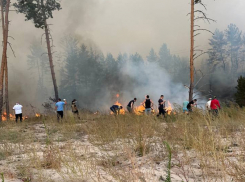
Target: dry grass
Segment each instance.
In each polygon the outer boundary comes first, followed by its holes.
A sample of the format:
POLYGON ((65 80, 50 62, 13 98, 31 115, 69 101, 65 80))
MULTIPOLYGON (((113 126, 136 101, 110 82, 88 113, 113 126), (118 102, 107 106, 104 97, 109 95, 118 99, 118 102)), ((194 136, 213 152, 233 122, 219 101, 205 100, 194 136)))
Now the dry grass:
POLYGON ((35 119, 31 119, 21 124, 16 124, 13 122, 8 122, 0 124, 0 172, 3 172, 5 179, 20 179, 27 182, 34 181, 118 181, 124 182, 133 181, 167 181, 241 181, 245 181, 245 177, 244 173, 245 169, 245 110, 232 105, 229 107, 224 107, 217 118, 201 111, 196 111, 188 115, 179 112, 164 119, 160 119, 154 116, 146 116, 124 115, 116 116, 87 113, 81 113, 82 120, 78 120, 68 113, 63 121, 58 123, 55 117, 50 117, 35 119), (172 159, 168 168, 169 157, 169 153, 164 142, 170 144, 172 159), (171 171, 171 178, 168 176, 171 171))

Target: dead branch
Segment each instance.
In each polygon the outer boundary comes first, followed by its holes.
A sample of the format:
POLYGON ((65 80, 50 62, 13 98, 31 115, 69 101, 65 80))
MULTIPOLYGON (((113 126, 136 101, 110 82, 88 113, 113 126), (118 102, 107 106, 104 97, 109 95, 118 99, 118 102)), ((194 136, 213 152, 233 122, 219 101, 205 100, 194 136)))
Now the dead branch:
POLYGON ((44 54, 48 54, 49 53, 44 53, 40 55, 43 56, 44 54))
POLYGON ((187 88, 190 89, 190 87, 186 85, 183 86, 187 88))
POLYGON ((208 53, 208 51, 207 51, 205 52, 204 52, 195 57, 194 56, 194 60, 201 56, 202 55, 208 53))
POLYGON ((198 17, 193 20, 195 21, 200 19, 207 20, 208 22, 211 21, 216 22, 216 21, 210 18, 204 17, 198 17))
POLYGON ((9 45, 11 49, 14 56, 14 58, 15 56, 16 58, 15 53, 12 47, 11 43, 8 42, 9 45))
POLYGON ((14 39, 12 40, 16 40, 11 36, 8 36, 8 37, 14 39))
POLYGON ((203 52, 203 50, 199 49, 194 49, 194 52, 197 51, 203 52))
POLYGON ((198 1, 200 2, 196 3, 202 5, 205 9, 206 10, 207 10, 206 5, 205 6, 202 2, 198 1))
POLYGON ((198 33, 193 36, 195 37, 201 34, 202 33, 198 33))
POLYGON ((57 102, 55 98, 53 98, 49 97, 49 100, 56 103, 57 102))
POLYGON ((206 31, 212 34, 213 36, 214 34, 214 33, 207 29, 195 29, 194 32, 197 31, 206 31))
POLYGON ((199 83, 206 75, 206 74, 202 76, 197 82, 194 87, 195 88, 199 83))

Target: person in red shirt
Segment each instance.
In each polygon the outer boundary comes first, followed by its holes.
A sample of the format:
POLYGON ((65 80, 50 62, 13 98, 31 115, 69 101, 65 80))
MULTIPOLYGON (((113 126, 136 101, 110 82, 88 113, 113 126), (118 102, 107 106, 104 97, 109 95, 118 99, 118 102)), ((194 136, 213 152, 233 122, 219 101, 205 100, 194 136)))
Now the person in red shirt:
POLYGON ((221 109, 220 103, 219 102, 216 97, 216 95, 213 100, 212 99, 210 107, 213 113, 213 114, 218 115, 218 109, 221 109))

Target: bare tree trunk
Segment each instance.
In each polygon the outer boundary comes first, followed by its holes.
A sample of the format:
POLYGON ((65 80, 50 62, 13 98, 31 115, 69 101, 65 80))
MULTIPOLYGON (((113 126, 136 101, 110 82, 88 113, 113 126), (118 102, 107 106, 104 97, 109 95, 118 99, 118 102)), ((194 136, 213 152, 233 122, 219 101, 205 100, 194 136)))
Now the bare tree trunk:
MULTIPOLYGON (((5 71, 4 69, 5 76, 4 74, 5 78, 5 98, 6 108, 6 112, 7 120, 11 119, 10 118, 9 115, 10 117, 9 106, 8 90, 8 68, 7 61, 7 57, 5 57, 5 71)), ((3 4, 3 0, 2 0, 1 5, 1 14, 2 20, 2 24, 3 40, 4 38, 4 32, 5 34, 4 27, 5 27, 4 22, 3 4)))
POLYGON ((7 60, 7 56, 5 59, 5 98, 6 110, 7 120, 11 119, 10 118, 9 102, 8 91, 8 69, 7 60))
MULTIPOLYGON (((2 121, 2 117, 3 103, 3 92, 4 76, 4 72, 6 68, 6 63, 7 53, 8 35, 8 26, 9 24, 8 17, 10 2, 10 0, 7 0, 6 6, 5 9, 5 24, 3 28, 3 47, 2 58, 0 74, 0 121, 2 121)), ((3 2, 2 4, 1 2, 1 9, 3 9, 3 2)), ((2 11, 2 18, 4 17, 3 14, 3 10, 2 11)))
POLYGON ((190 79, 189 96, 189 100, 190 102, 193 98, 194 82, 194 7, 195 3, 194 5, 194 0, 191 0, 191 25, 190 38, 191 42, 190 53, 190 79))
POLYGON ((45 21, 45 31, 47 46, 48 54, 50 65, 51 72, 53 83, 54 88, 55 96, 56 101, 58 101, 58 89, 56 80, 54 68, 51 49, 50 42, 50 40, 48 26, 46 20, 45 21))

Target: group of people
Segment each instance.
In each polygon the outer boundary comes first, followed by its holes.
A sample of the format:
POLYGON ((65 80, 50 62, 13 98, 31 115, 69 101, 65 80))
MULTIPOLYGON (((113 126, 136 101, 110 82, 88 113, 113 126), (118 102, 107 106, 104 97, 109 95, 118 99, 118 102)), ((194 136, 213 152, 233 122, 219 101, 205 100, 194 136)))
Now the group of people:
MULTIPOLYGON (((208 113, 213 113, 214 115, 218 115, 218 112, 221 107, 219 102, 215 96, 213 99, 209 97, 209 100, 206 104, 206 109, 210 112, 208 113)), ((68 105, 65 98, 63 101, 59 98, 57 103, 55 105, 55 109, 57 113, 57 117, 58 121, 63 118, 64 114, 64 105, 68 105)), ((145 114, 148 115, 152 113, 153 107, 154 104, 149 95, 146 95, 145 100, 141 103, 145 108, 145 114)), ((193 111, 193 108, 197 106, 197 99, 195 99, 191 101, 184 101, 183 104, 183 111, 184 113, 188 113, 193 111)), ((158 110, 159 112, 157 116, 161 116, 161 114, 164 118, 166 113, 165 106, 166 100, 164 100, 164 95, 161 95, 158 101, 158 110)), ((20 118, 20 122, 22 122, 22 110, 23 106, 18 103, 16 103, 13 108, 15 112, 15 118, 17 123, 18 119, 19 118, 20 118)), ((80 119, 79 113, 78 110, 76 103, 76 99, 73 99, 71 105, 71 109, 74 115, 75 115, 80 119)), ((134 111, 134 105, 137 100, 137 98, 135 98, 129 102, 127 106, 127 109, 129 113, 133 113, 134 111)), ((110 107, 110 109, 113 113, 117 115, 120 114, 120 110, 124 107, 120 105, 114 105, 110 107)))
POLYGON ((210 98, 209 99, 209 100, 206 104, 206 109, 208 110, 209 114, 210 112, 214 114, 214 115, 218 115, 219 109, 221 109, 220 103, 219 102, 216 97, 215 95, 214 99, 210 98))
MULTIPOLYGON (((210 98, 206 105, 206 109, 211 113, 218 115, 218 112, 221 107, 219 102, 215 95, 214 99, 210 98)), ((197 99, 193 99, 195 100, 188 101, 184 101, 183 104, 183 112, 186 113, 192 112, 194 107, 197 107, 197 99)), ((145 99, 141 104, 145 107, 145 114, 149 115, 153 109, 153 106, 154 104, 150 98, 148 94, 145 99)), ((164 100, 164 95, 161 95, 158 101, 158 110, 159 112, 157 116, 159 116, 161 115, 165 117, 166 112, 165 107, 166 100, 164 100)), ((117 115, 120 114, 120 110, 123 109, 123 106, 114 104, 116 105, 111 106, 110 109, 113 113, 117 115)), ((133 113, 134 111, 134 104, 137 100, 137 98, 135 98, 129 102, 127 106, 127 109, 129 113, 133 113)))
MULTIPOLYGON (((57 111, 57 119, 59 122, 60 118, 63 119, 64 113, 64 105, 67 105, 66 99, 63 99, 63 102, 59 97, 58 101, 55 106, 55 110, 57 111)), ((71 105, 71 107, 72 113, 78 117, 79 120, 80 118, 79 113, 76 103, 77 102, 76 99, 73 99, 71 105)))
MULTIPOLYGON (((154 102, 151 100, 149 95, 146 95, 145 100, 141 103, 145 108, 144 112, 145 112, 146 115, 152 114, 151 113, 153 109, 154 102)), ((163 115, 164 117, 166 112, 165 110, 165 106, 166 100, 162 100, 164 99, 164 95, 161 95, 158 101, 158 108, 159 112, 157 116, 163 115)), ((111 105, 110 109, 113 113, 117 115, 120 114, 120 110, 123 109, 123 106, 117 105, 116 104, 112 106, 111 105)), ((129 101, 128 106, 127 104, 127 109, 129 113, 133 113, 134 111, 134 105, 137 100, 137 98, 132 99, 134 100, 129 101)))
MULTIPOLYGON (((209 98, 209 100, 206 104, 206 108, 209 113, 213 113, 214 115, 218 115, 219 108, 220 110, 221 108, 220 104, 216 97, 215 95, 214 98, 209 98)), ((194 107, 198 106, 197 105, 197 99, 195 99, 189 102, 190 101, 184 101, 183 104, 183 112, 185 113, 192 112, 194 107)))
MULTIPOLYGON (((57 120, 63 119, 64 113, 64 105, 67 105, 66 99, 63 100, 63 101, 59 98, 57 103, 55 105, 55 109, 57 113, 57 120)), ((18 103, 16 103, 13 108, 13 109, 15 112, 15 119, 17 124, 17 122, 19 118, 21 123, 22 121, 22 110, 23 106, 18 103)), ((74 115, 75 115, 80 119, 79 113, 76 103, 77 102, 76 99, 73 99, 71 105, 71 109, 74 115)))

